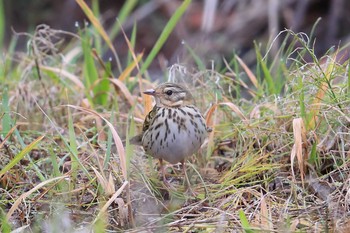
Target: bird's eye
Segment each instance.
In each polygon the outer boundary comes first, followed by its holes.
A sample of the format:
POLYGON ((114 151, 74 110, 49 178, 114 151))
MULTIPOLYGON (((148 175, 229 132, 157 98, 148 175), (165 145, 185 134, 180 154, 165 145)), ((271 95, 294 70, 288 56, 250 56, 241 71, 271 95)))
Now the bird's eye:
POLYGON ((169 96, 173 94, 173 91, 171 90, 167 90, 165 93, 169 96))

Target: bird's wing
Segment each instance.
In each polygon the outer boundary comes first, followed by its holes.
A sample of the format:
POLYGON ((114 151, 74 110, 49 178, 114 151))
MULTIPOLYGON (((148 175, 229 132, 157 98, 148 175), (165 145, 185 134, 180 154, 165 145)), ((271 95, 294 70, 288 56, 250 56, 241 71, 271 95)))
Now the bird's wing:
POLYGON ((144 133, 145 132, 149 129, 149 127, 152 122, 152 121, 156 115, 158 111, 158 107, 156 106, 154 106, 152 110, 149 112, 144 121, 143 126, 142 132, 144 133))

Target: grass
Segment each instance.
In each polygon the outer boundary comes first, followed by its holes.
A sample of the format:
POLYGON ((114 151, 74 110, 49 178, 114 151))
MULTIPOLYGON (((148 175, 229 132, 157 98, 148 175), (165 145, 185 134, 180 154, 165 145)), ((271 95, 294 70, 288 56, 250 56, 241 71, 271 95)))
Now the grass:
MULTIPOLYGON (((195 97, 197 106, 205 113, 207 122, 213 129, 202 149, 188 160, 188 172, 195 196, 187 194, 180 167, 176 165, 166 167, 173 189, 168 189, 160 180, 155 160, 146 156, 141 148, 130 145, 127 140, 141 130, 143 119, 152 105, 151 100, 141 95, 140 91, 156 85, 147 78, 146 71, 186 8, 189 1, 185 1, 168 23, 151 53, 145 59, 134 51, 136 24, 130 42, 125 34, 129 49, 129 58, 120 58, 95 15, 98 8, 91 10, 82 1, 78 1, 93 24, 82 27, 60 53, 55 52, 60 45, 52 43, 51 38, 61 37, 61 32, 40 26, 29 38, 28 53, 15 52, 15 39, 2 57, 0 117, 1 121, 0 162, 0 219, 2 232, 23 229, 35 232, 45 230, 74 232, 79 228, 101 232, 111 231, 118 232, 164 231, 175 232, 227 232, 231 231, 266 232, 343 231, 349 221, 349 207, 347 200, 349 185, 348 129, 349 125, 349 62, 341 63, 337 57, 343 49, 332 50, 322 58, 314 56, 312 44, 305 35, 284 31, 288 38, 279 49, 277 57, 270 58, 268 48, 256 44, 256 69, 249 68, 235 53, 220 71, 205 69, 205 65, 190 47, 186 46, 199 68, 198 72, 191 73, 178 64, 170 72, 186 73, 185 81, 195 97), (104 41, 113 54, 113 59, 107 62, 101 59, 104 41), (304 60, 307 56, 312 58, 311 63, 304 60), (111 68, 116 65, 117 73, 111 68)), ((133 2, 124 7, 123 20, 133 6, 133 2)), ((113 35, 124 32, 114 26, 113 35)))

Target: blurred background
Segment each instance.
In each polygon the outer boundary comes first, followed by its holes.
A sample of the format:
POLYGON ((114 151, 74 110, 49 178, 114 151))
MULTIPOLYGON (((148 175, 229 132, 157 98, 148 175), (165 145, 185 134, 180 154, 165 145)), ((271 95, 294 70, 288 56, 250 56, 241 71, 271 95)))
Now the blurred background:
MULTIPOLYGON (((272 54, 274 48, 279 48, 287 33, 282 33, 276 38, 281 30, 290 29, 296 32, 305 32, 308 36, 312 35, 312 41, 316 38, 314 47, 316 55, 321 56, 327 52, 332 46, 342 46, 349 42, 350 24, 350 1, 344 0, 201 0, 193 0, 185 14, 149 69, 157 69, 167 67, 176 62, 188 64, 194 63, 188 54, 188 45, 209 66, 213 60, 219 64, 226 57, 231 58, 235 52, 249 64, 254 64, 256 56, 254 48, 254 41, 265 46, 273 41, 272 54)), ((15 32, 27 32, 32 33, 38 24, 46 24, 55 29, 77 33, 76 24, 83 25, 88 20, 75 0, 63 0, 59 1, 45 0, 4 0, 5 24, 5 44, 9 43, 15 32)), ((134 22, 137 26, 136 52, 142 52, 149 53, 169 19, 182 2, 178 0, 129 0, 129 4, 132 8, 129 14, 122 23, 125 32, 130 37, 134 22)), ((86 0, 88 4, 100 12, 99 18, 108 33, 114 24, 126 1, 86 0)), ((128 49, 123 36, 120 32, 113 39, 117 52, 120 57, 126 56, 128 49)), ((26 37, 19 37, 18 51, 26 48, 26 37)))

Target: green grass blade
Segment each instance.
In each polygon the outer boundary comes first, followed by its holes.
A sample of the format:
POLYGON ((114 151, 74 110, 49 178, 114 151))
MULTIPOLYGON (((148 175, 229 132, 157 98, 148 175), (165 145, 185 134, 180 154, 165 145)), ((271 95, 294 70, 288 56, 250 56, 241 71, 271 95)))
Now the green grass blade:
POLYGON ((162 47, 171 33, 178 22, 188 7, 191 2, 191 0, 184 0, 183 2, 170 19, 155 44, 142 66, 141 71, 140 73, 143 74, 148 68, 162 47))
POLYGON ((97 17, 101 16, 100 15, 99 5, 99 1, 97 0, 92 0, 92 8, 91 6, 93 14, 97 17))
POLYGON ((309 157, 308 162, 313 165, 315 165, 318 160, 317 153, 316 143, 313 143, 312 146, 311 152, 309 157))
POLYGON ((88 99, 91 105, 93 106, 93 100, 91 94, 90 96, 90 91, 93 85, 94 85, 98 78, 98 74, 92 54, 92 51, 88 41, 88 37, 89 36, 85 35, 86 38, 82 39, 82 45, 84 61, 83 66, 83 71, 85 90, 86 96, 88 99))
POLYGON ((28 153, 45 137, 43 136, 41 136, 35 140, 30 144, 27 146, 11 160, 0 172, 0 178, 3 175, 14 166, 28 153))
POLYGON ((13 54, 15 53, 15 49, 18 41, 18 37, 13 37, 10 42, 10 43, 6 49, 6 51, 3 49, 5 52, 4 51, 2 59, 0 66, 0 83, 6 83, 4 82, 9 80, 7 78, 11 75, 11 79, 12 81, 16 81, 20 76, 17 72, 21 71, 17 69, 12 69, 13 65, 13 54))
MULTIPOLYGON (((112 52, 116 60, 119 72, 122 72, 122 70, 119 58, 117 53, 114 47, 112 42, 107 33, 104 29, 99 21, 96 17, 93 12, 85 2, 84 0, 76 0, 76 1, 81 8, 92 24, 98 33, 103 39, 108 46, 109 48, 112 52)), ((95 35, 90 35, 93 36, 95 35)))
POLYGON ((92 51, 88 41, 89 41, 88 38, 89 37, 86 33, 86 37, 82 40, 82 44, 84 60, 84 72, 85 84, 88 89, 92 86, 95 81, 97 80, 98 76, 97 70, 95 64, 94 59, 92 55, 92 51))
POLYGON ((9 222, 9 220, 8 222, 3 211, 0 206, 0 232, 5 233, 10 233, 11 231, 11 226, 9 222))
POLYGON ((0 0, 0 50, 1 52, 4 46, 3 43, 4 43, 5 29, 6 21, 5 23, 5 18, 4 5, 3 0, 0 0))
MULTIPOLYGON (((63 174, 60 172, 59 165, 57 162, 57 158, 56 154, 53 149, 54 148, 49 148, 49 153, 52 166, 53 170, 52 169, 52 174, 51 178, 62 176, 63 174)), ((59 182, 57 185, 57 190, 61 192, 67 191, 68 190, 66 184, 66 182, 59 182)))
POLYGON ((123 5, 117 18, 119 19, 114 23, 114 24, 110 33, 110 39, 113 41, 120 31, 120 25, 122 25, 130 14, 130 13, 134 8, 138 2, 138 0, 127 0, 129 1, 125 1, 124 5, 123 5), (119 24, 118 22, 119 20, 119 24))
POLYGON ((186 43, 184 43, 184 44, 186 48, 189 52, 190 54, 193 58, 198 67, 199 70, 203 70, 203 71, 206 69, 205 65, 202 61, 199 56, 197 56, 193 49, 186 43))
POLYGON ((11 129, 12 127, 12 123, 10 113, 9 100, 8 93, 8 89, 6 86, 3 90, 2 99, 2 107, 1 112, 3 113, 2 120, 2 134, 3 138, 6 136, 11 129))
POLYGON ((72 174, 72 178, 74 179, 76 178, 78 165, 79 163, 77 155, 78 155, 78 151, 77 146, 75 133, 74 129, 73 120, 70 111, 69 107, 68 110, 68 121, 69 139, 69 145, 71 153, 71 161, 72 165, 71 166, 72 174))
POLYGON ((243 228, 246 233, 252 233, 255 231, 251 230, 251 227, 247 218, 243 210, 241 208, 239 211, 239 217, 243 228))
MULTIPOLYGON (((89 28, 94 31, 92 34, 93 34, 94 40, 94 47, 99 54, 102 53, 102 39, 99 33, 95 32, 95 30, 94 28, 89 28)), ((98 18, 100 17, 100 15, 99 0, 92 0, 92 7, 91 5, 92 11, 95 17, 98 18)))
POLYGON ((268 94, 270 95, 275 94, 279 94, 279 92, 276 88, 276 83, 274 79, 273 79, 265 61, 264 60, 256 43, 255 42, 255 46, 258 63, 259 63, 262 69, 262 71, 264 75, 264 79, 266 82, 268 90, 268 94))
MULTIPOLYGON (((84 173, 88 178, 90 180, 93 178, 85 167, 80 161, 78 157, 77 150, 74 150, 69 144, 67 140, 67 137, 63 135, 62 134, 58 127, 56 125, 48 115, 41 109, 42 112, 50 123, 54 128, 62 141, 64 145, 68 150, 70 154, 73 158, 71 161, 76 161, 84 173)), ((23 139, 21 139, 20 136, 16 136, 20 138, 20 142, 23 144, 23 139)), ((15 133, 19 132, 17 131, 19 130, 15 130, 15 133)), ((75 137, 75 135, 71 136, 74 137, 75 137)), ((70 133, 72 133, 71 131, 70 133)), ((76 145, 75 147, 77 147, 76 145)))
POLYGON ((95 85, 93 89, 93 93, 95 94, 94 99, 94 103, 96 103, 100 105, 105 106, 108 104, 108 94, 110 87, 109 77, 111 77, 111 73, 112 73, 111 69, 111 65, 110 62, 107 62, 105 66, 106 69, 103 76, 99 81, 95 83, 95 85))
MULTIPOLYGON (((6 125, 13 126, 11 125, 15 126, 18 119, 16 118, 20 115, 14 113, 14 117, 12 119, 10 114, 4 114, 4 118, 6 119, 1 119, 5 122, 2 122, 5 127, 6 128, 6 125), (8 116, 8 120, 7 118, 8 116)), ((15 139, 19 144, 21 149, 24 150, 27 146, 19 131, 17 127, 14 127, 13 133, 16 139, 15 139)), ((28 161, 29 159, 30 164, 34 170, 35 170, 36 174, 41 181, 45 181, 45 177, 40 169, 35 163, 31 157, 32 156, 27 156, 28 161)), ((3 98, 3 108, 5 108, 1 110, 1 108, 0 107, 0 111, 3 111, 6 113, 9 113, 10 111, 10 107, 5 103, 9 100, 6 99, 9 98, 5 96, 5 98, 3 98)), ((5 87, 5 92, 7 92, 7 90, 5 87)), ((7 129, 6 130, 6 132, 9 132, 7 129)), ((4 134, 6 135, 8 133, 4 134)))
MULTIPOLYGON (((133 27, 131 37, 130 42, 132 46, 132 48, 135 48, 136 40, 137 28, 137 24, 135 23, 133 27)), ((127 60, 127 64, 130 64, 133 60, 131 59, 133 59, 132 55, 132 51, 129 50, 128 53, 127 60)))
POLYGON ((314 38, 316 28, 319 23, 322 19, 319 17, 313 25, 313 26, 310 33, 309 38, 310 38, 308 42, 308 46, 311 46, 311 43, 313 43, 313 36, 314 38))

